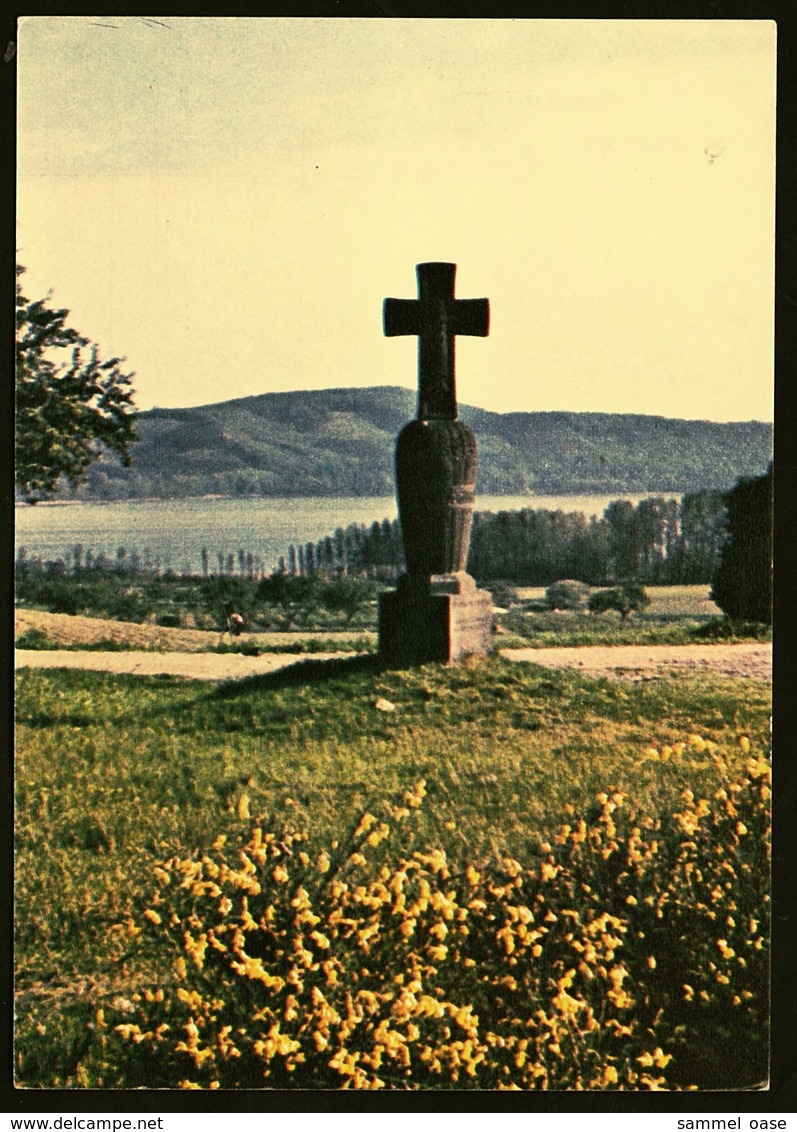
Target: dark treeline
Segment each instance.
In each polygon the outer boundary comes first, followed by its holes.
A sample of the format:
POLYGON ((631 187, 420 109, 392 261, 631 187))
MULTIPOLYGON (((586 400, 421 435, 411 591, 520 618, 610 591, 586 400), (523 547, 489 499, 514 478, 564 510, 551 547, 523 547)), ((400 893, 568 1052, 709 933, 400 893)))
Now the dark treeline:
POLYGON ((381 523, 376 521, 369 526, 352 524, 345 528, 338 528, 332 536, 302 545, 290 545, 287 557, 280 557, 279 572, 297 576, 318 576, 329 578, 348 576, 389 582, 395 580, 405 567, 399 521, 386 518, 381 523))
POLYGON ((726 535, 726 506, 724 493, 706 490, 685 495, 681 500, 656 497, 641 500, 636 506, 627 500, 613 501, 600 517, 587 519, 583 513, 537 510, 475 514, 468 570, 478 580, 502 578, 526 585, 542 586, 567 577, 598 586, 631 579, 646 585, 709 584, 717 569, 726 535))
MULTIPOLYGON (((15 573, 18 579, 28 575, 46 573, 51 576, 109 576, 114 575, 163 577, 194 576, 193 564, 185 560, 177 570, 169 560, 153 554, 149 548, 144 549, 119 547, 113 556, 78 543, 55 559, 46 560, 40 555, 29 554, 26 547, 20 547, 17 553, 15 573)), ((237 553, 218 551, 212 556, 207 547, 203 547, 200 554, 201 572, 204 577, 238 577, 257 581, 269 575, 263 557, 241 548, 237 553)))
MULTIPOLYGON (((507 512, 477 512, 474 516, 468 570, 477 580, 505 579, 520 584, 542 586, 562 578, 576 579, 596 586, 629 579, 645 584, 710 584, 718 567, 726 533, 726 502, 722 492, 706 490, 685 495, 681 500, 654 496, 634 504, 623 499, 610 503, 601 518, 587 518, 583 513, 529 509, 507 512)), ((392 582, 404 567, 399 523, 387 519, 370 527, 353 525, 317 542, 289 548, 288 557, 280 561, 280 571, 297 576, 358 576, 392 582)))

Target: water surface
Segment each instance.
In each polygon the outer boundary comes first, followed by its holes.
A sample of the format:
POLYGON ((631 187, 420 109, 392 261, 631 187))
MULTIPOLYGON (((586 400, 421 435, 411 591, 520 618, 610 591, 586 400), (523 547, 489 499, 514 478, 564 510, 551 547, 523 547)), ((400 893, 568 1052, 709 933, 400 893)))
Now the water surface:
MULTIPOLYGON (((280 556, 287 556, 289 546, 318 540, 351 523, 368 525, 398 516, 395 497, 232 498, 228 497, 199 497, 177 500, 118 501, 105 503, 53 503, 15 508, 15 540, 17 549, 24 546, 28 555, 54 561, 79 545, 83 550, 116 558, 118 549, 137 550, 141 556, 179 572, 200 572, 203 547, 208 551, 210 571, 218 570, 218 556, 237 555, 242 550, 268 571, 276 569, 280 556)), ((601 515, 610 502, 620 497, 636 502, 644 495, 526 496, 476 496, 476 511, 494 511, 536 508, 601 515)))

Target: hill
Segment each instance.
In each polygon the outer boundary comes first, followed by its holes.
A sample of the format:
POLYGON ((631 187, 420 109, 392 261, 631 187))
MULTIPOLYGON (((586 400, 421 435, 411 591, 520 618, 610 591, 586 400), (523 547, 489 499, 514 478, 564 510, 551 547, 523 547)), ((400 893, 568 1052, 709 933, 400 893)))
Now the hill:
MULTIPOLYGON (((137 498, 170 498, 203 495, 332 496, 390 495, 394 492, 393 459, 395 440, 401 427, 415 416, 415 394, 406 389, 390 386, 264 394, 188 409, 155 409, 141 414, 132 468, 126 469, 109 456, 91 467, 88 483, 76 492, 63 488, 60 497, 89 500, 137 498)), ((772 425, 758 422, 721 423, 625 414, 546 412, 500 414, 462 405, 459 416, 473 428, 479 444, 479 490, 481 494, 544 494, 661 492, 731 487, 740 476, 762 474, 771 458, 772 425)))

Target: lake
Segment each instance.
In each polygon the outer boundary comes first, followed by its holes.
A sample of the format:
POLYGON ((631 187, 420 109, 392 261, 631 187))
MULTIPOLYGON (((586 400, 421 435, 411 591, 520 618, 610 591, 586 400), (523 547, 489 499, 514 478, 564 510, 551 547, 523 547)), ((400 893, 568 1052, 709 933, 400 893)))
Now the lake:
MULTIPOLYGON (((77 546, 115 559, 119 547, 145 555, 154 562, 182 573, 200 573, 202 548, 208 549, 211 572, 218 570, 218 556, 238 555, 239 550, 252 554, 269 572, 275 569, 291 543, 302 544, 333 534, 336 528, 397 518, 397 505, 394 497, 322 498, 254 498, 204 497, 175 500, 158 500, 99 503, 53 503, 15 507, 15 548, 25 547, 28 555, 54 561, 77 546)), ((508 511, 526 508, 556 510, 601 515, 610 502, 621 497, 635 503, 646 496, 640 495, 535 496, 477 496, 476 511, 508 511)))

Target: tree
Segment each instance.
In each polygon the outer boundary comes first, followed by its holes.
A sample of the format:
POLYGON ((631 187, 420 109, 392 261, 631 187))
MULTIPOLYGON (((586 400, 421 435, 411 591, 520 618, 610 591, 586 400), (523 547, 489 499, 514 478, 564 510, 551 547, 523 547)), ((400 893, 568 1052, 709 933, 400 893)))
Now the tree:
POLYGON ((773 486, 772 464, 766 474, 757 478, 740 480, 727 496, 728 540, 723 549, 721 561, 713 582, 711 597, 729 618, 772 623, 772 520, 773 486))
POLYGON ((603 514, 609 529, 608 538, 608 546, 611 569, 614 578, 632 577, 636 569, 636 562, 634 538, 635 508, 628 500, 616 500, 609 504, 603 514))
POLYGON ((125 467, 130 463, 130 447, 136 438, 134 425, 137 413, 132 403, 131 374, 123 374, 120 369, 121 358, 101 362, 98 347, 66 324, 68 309, 53 310, 46 304, 49 299, 30 301, 23 295, 19 279, 25 269, 17 265, 16 308, 16 487, 30 504, 55 495, 62 475, 75 487, 85 479, 88 466, 101 455, 102 446, 118 454, 125 467))
POLYGON ((621 616, 620 624, 623 625, 631 612, 641 611, 649 606, 650 600, 642 587, 635 584, 629 583, 624 585, 599 591, 589 598, 588 607, 590 612, 618 611, 621 616))
POLYGON ((675 567, 668 579, 668 583, 689 584, 711 582, 717 571, 727 533, 726 524, 727 520, 725 494, 716 490, 704 489, 683 495, 680 512, 680 532, 675 555, 675 567))

